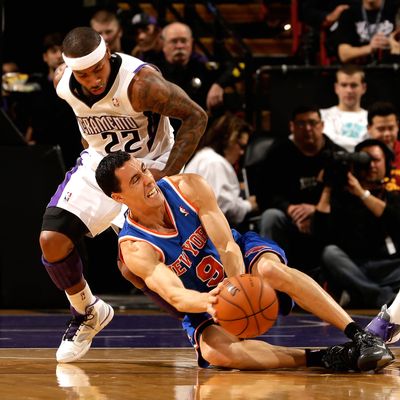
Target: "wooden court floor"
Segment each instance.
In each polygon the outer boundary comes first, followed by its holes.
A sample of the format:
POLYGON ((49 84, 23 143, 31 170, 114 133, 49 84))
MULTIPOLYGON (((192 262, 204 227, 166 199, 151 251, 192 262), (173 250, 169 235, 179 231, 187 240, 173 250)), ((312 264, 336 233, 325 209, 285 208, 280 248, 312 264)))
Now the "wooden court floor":
MULTIPOLYGON (((18 312, 0 313, 0 400, 59 399, 82 399, 95 400, 118 399, 162 400, 166 399, 187 400, 237 400, 241 399, 290 400, 329 400, 334 399, 391 400, 400 399, 400 362, 396 362, 379 373, 329 373, 325 370, 307 369, 246 372, 234 370, 198 369, 194 352, 180 328, 179 322, 162 313, 118 312, 109 326, 95 337, 92 348, 81 361, 70 364, 57 364, 54 355, 64 327, 58 325, 67 317, 67 313, 37 312, 18 312)), ((297 342, 299 347, 314 347, 317 342, 321 343, 321 347, 345 341, 342 333, 307 314, 297 314, 278 321, 276 325, 260 339, 274 344, 291 345, 297 342)), ((355 319, 362 324, 370 320, 369 316, 355 315, 355 319)), ((400 357, 400 348, 392 346, 393 352, 400 357)))

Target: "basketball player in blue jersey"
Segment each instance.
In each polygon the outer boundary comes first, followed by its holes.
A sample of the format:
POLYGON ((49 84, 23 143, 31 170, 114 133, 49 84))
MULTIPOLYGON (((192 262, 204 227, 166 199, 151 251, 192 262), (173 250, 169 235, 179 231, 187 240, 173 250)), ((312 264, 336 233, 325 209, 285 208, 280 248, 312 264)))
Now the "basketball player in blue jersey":
POLYGON ((183 90, 163 78, 155 66, 148 65, 136 58, 119 53, 111 55, 102 37, 90 27, 78 27, 67 33, 63 43, 63 57, 65 62, 56 72, 54 83, 58 95, 70 105, 75 113, 86 149, 81 154, 75 167, 70 171, 51 199, 44 214, 40 242, 43 255, 42 260, 51 278, 57 287, 65 292, 71 305, 73 317, 56 354, 57 362, 70 362, 81 358, 89 349, 94 336, 110 322, 113 316, 113 308, 93 295, 82 273, 82 262, 77 246, 85 235, 96 236, 111 226, 122 227, 124 217, 121 205, 105 195, 98 186, 95 179, 95 170, 100 160, 108 154, 120 150, 126 151, 141 159, 152 171, 157 178, 178 173, 194 151, 207 124, 207 116, 204 110, 190 99, 183 90), (169 116, 183 121, 179 131, 174 133, 169 122, 169 116))
POLYGON ((285 265, 286 261, 284 253, 274 242, 263 239, 253 231, 242 235, 231 230, 210 187, 203 178, 194 174, 181 174, 161 179, 157 183, 144 163, 125 152, 117 152, 106 156, 100 163, 96 171, 96 179, 104 193, 120 203, 128 206, 125 224, 119 235, 119 250, 125 277, 140 288, 150 290, 183 315, 182 324, 197 352, 199 366, 204 367, 210 365, 247 370, 307 366, 318 366, 336 370, 379 370, 393 361, 394 357, 381 339, 361 329, 351 318, 317 283, 304 273, 285 265), (280 347, 256 340, 240 340, 227 332, 214 321, 218 318, 213 307, 223 279, 245 272, 255 274, 266 280, 277 291, 286 293, 301 307, 341 330, 352 340, 345 344, 314 351, 280 347))

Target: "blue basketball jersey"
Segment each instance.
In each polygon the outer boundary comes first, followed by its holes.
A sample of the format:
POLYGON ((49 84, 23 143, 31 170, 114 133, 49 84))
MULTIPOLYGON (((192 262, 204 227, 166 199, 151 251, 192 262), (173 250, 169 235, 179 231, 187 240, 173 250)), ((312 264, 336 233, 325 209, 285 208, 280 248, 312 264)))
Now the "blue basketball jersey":
POLYGON ((168 178, 162 178, 157 184, 165 197, 167 211, 175 227, 175 232, 166 234, 153 231, 138 224, 127 217, 124 226, 119 235, 119 243, 125 240, 144 241, 150 244, 160 255, 160 259, 179 277, 186 288, 204 292, 208 292, 224 279, 225 273, 218 253, 214 245, 208 237, 200 221, 197 211, 168 178))
MULTIPOLYGON (((119 243, 126 240, 144 241, 151 245, 160 255, 161 261, 169 267, 181 280, 185 288, 207 293, 225 278, 225 272, 218 253, 214 245, 208 237, 200 222, 196 208, 182 194, 167 177, 156 182, 166 199, 166 208, 175 228, 174 232, 166 234, 153 231, 138 224, 127 217, 119 236, 119 243)), ((282 262, 286 263, 286 258, 282 249, 273 241, 259 236, 254 232, 247 232, 243 235, 232 229, 233 238, 240 248, 247 273, 251 272, 252 267, 261 255, 268 252, 276 254, 282 262)), ((190 313, 183 315, 182 326, 195 350, 197 355, 198 365, 203 368, 209 367, 209 363, 202 357, 200 345, 200 337, 205 328, 215 323, 210 315, 206 313, 190 313)), ((278 292, 280 307, 284 306, 284 315, 291 311, 293 303, 290 297, 283 293, 278 292)))

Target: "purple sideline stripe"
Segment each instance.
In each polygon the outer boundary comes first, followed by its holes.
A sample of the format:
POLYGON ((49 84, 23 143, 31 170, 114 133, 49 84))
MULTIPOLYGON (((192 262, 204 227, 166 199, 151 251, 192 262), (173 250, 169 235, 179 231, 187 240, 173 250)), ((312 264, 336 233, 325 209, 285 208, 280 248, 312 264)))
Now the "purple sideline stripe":
MULTIPOLYGON (((117 314, 108 326, 94 338, 92 348, 120 348, 125 347, 132 348, 191 347, 190 343, 181 327, 180 321, 173 317, 165 314, 155 315, 121 315, 117 314)), ((35 315, 0 315, 0 348, 58 348, 69 318, 68 314, 49 314, 35 315)), ((344 334, 336 328, 326 325, 316 318, 308 314, 297 314, 284 317, 280 317, 274 326, 264 335, 258 338, 271 344, 278 345, 300 347, 324 347, 348 341, 344 334)), ((364 327, 369 322, 370 317, 362 316, 353 318, 364 327)))

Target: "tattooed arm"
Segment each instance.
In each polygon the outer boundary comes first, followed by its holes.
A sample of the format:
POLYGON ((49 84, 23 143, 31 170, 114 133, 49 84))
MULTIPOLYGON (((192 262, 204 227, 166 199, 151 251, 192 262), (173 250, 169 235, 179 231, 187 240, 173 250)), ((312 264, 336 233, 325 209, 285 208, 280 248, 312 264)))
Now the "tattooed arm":
POLYGON ((133 108, 137 111, 150 111, 174 118, 180 119, 182 123, 178 131, 175 136, 175 142, 164 170, 160 172, 159 176, 155 176, 156 180, 166 175, 173 175, 179 173, 182 168, 191 156, 195 150, 199 141, 205 130, 207 122, 207 114, 198 104, 191 100, 187 94, 178 86, 164 79, 161 74, 152 68, 145 67, 136 75, 131 84, 129 89, 130 97, 133 108))

